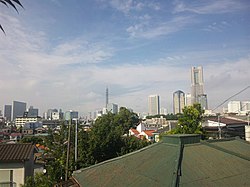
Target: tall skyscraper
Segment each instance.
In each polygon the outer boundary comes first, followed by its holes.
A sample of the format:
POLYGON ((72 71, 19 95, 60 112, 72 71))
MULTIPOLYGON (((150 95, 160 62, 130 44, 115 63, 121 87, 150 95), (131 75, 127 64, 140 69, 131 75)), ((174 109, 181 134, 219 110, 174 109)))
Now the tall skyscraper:
POLYGON ((5 105, 4 108, 4 117, 5 117, 7 121, 11 121, 12 107, 12 105, 5 105))
POLYGON ((148 103, 149 115, 156 115, 160 114, 160 102, 159 95, 150 95, 148 98, 148 103))
POLYGON ((179 90, 173 93, 173 110, 174 114, 182 113, 182 109, 184 108, 185 104, 185 95, 183 91, 179 90))
POLYGON ((23 116, 23 115, 26 110, 26 103, 17 101, 13 101, 13 109, 12 116, 12 120, 16 120, 14 119, 18 116, 23 116))
POLYGON ((199 67, 192 67, 191 72, 191 102, 192 104, 200 102, 198 100, 198 96, 204 94, 204 89, 203 85, 204 87, 203 74, 203 69, 200 65, 199 67))

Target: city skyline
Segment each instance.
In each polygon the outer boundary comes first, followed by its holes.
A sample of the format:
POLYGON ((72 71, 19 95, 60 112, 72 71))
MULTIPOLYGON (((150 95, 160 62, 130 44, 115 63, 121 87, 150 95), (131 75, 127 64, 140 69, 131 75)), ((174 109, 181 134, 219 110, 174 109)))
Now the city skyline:
MULTIPOLYGON (((179 0, 169 1, 151 1, 91 0, 81 1, 51 0, 35 1, 21 0, 24 9, 18 7, 19 15, 13 10, 4 6, 0 6, 0 22, 7 34, 0 33, 0 54, 1 58, 0 79, 1 98, 0 106, 11 104, 13 100, 24 101, 29 105, 39 107, 39 112, 43 112, 50 108, 60 108, 66 111, 71 109, 79 111, 81 115, 105 106, 105 89, 108 84, 109 91, 109 100, 121 106, 131 108, 136 112, 147 112, 147 96, 156 92, 161 98, 161 106, 172 112, 172 95, 174 91, 181 90, 186 93, 190 93, 190 67, 202 66, 204 70, 204 89, 209 101, 209 108, 212 109, 220 105, 223 101, 249 85, 250 76, 249 72, 250 62, 250 19, 250 3, 245 0, 233 0, 183 1, 179 0)), ((249 100, 250 88, 237 96, 233 100, 249 100)))

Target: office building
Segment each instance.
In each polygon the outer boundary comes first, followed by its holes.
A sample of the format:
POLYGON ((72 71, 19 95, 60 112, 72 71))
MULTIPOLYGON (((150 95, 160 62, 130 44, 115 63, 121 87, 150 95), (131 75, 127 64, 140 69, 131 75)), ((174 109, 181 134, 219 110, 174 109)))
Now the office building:
POLYGON ((199 67, 192 67, 191 72, 191 103, 194 104, 194 103, 198 103, 198 96, 204 94, 204 88, 203 73, 203 69, 200 65, 199 67))
POLYGON ((179 90, 173 93, 173 113, 175 114, 182 113, 182 109, 184 108, 185 104, 185 95, 183 91, 179 90))
POLYGON ((239 113, 241 110, 241 101, 229 101, 228 104, 228 113, 239 113))
POLYGON ((160 113, 160 102, 159 95, 150 95, 148 98, 148 109, 149 111, 148 110, 149 113, 147 114, 152 115, 159 115, 160 113))
POLYGON ((118 105, 113 103, 108 103, 107 106, 107 112, 112 112, 110 113, 117 114, 118 112, 118 105))
POLYGON ((38 115, 38 109, 33 107, 34 106, 30 106, 30 108, 28 110, 28 117, 37 117, 38 115))
POLYGON ((4 108, 4 117, 5 117, 7 121, 11 121, 12 107, 12 105, 5 105, 4 108))
POLYGON ((208 108, 207 99, 207 95, 205 94, 201 94, 199 95, 198 96, 198 103, 200 103, 201 107, 203 110, 207 110, 208 108))
POLYGON ((26 103, 17 101, 13 101, 13 107, 12 116, 12 120, 14 121, 16 117, 20 116, 24 116, 23 115, 26 110, 26 103))
POLYGON ((78 112, 77 111, 69 110, 70 111, 66 111, 64 115, 65 120, 69 120, 72 119, 70 120, 77 119, 78 119, 78 112))
POLYGON ((190 93, 186 93, 188 94, 185 94, 185 106, 191 106, 192 104, 191 98, 191 94, 190 93))

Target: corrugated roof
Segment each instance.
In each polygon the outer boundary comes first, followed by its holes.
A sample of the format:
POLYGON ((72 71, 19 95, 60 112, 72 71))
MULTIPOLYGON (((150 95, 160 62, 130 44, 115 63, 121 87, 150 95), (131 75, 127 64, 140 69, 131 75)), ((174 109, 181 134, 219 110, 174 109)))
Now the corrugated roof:
MULTIPOLYGON (((180 144, 173 144, 166 142, 157 143, 136 152, 114 159, 74 172, 73 177, 83 186, 173 186, 177 185, 186 186, 250 186, 250 144, 244 142, 236 139, 232 139, 228 141, 213 141, 190 144, 191 140, 186 141, 175 141, 180 144)), ((185 138, 184 136, 173 136, 170 138, 185 138)), ((187 136, 191 139, 197 137, 187 136)))
POLYGON ((12 162, 28 160, 30 159, 33 152, 34 152, 34 148, 36 151, 36 148, 31 144, 0 144, 0 162, 12 162))

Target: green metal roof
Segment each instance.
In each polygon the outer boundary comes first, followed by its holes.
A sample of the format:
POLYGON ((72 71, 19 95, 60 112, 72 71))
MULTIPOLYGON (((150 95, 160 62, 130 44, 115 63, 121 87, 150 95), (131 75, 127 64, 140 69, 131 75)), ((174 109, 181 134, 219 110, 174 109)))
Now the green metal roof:
POLYGON ((176 135, 164 139, 163 142, 157 143, 135 152, 80 170, 74 172, 73 176, 80 185, 85 186, 179 186, 250 186, 250 144, 244 142, 240 140, 234 139, 227 141, 197 142, 197 136, 187 135, 189 136, 180 136, 176 135), (178 139, 180 140, 173 140, 173 138, 178 139))

